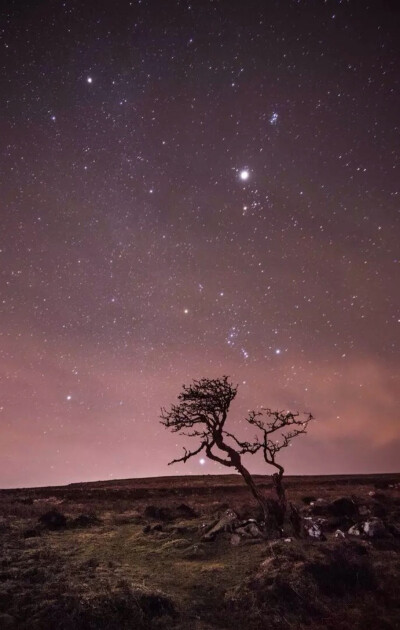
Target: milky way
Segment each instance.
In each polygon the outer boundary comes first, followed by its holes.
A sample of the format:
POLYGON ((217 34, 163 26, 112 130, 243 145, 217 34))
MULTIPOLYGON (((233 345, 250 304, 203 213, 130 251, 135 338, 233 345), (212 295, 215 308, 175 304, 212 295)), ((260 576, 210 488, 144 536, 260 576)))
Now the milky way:
MULTIPOLYGON (((397 287, 399 254, 399 9, 396 2, 207 1, 44 2, 9 2, 1 17, 0 163, 0 303, 1 311, 0 486, 46 485, 84 480, 172 474, 226 472, 206 459, 170 467, 166 463, 180 454, 184 441, 159 425, 159 409, 175 401, 182 385, 196 378, 229 375, 240 388, 231 410, 231 427, 244 437, 248 429, 242 420, 248 409, 264 406, 312 412, 318 419, 285 455, 287 471, 294 474, 396 471, 400 444, 398 361, 399 304, 397 287)), ((266 471, 261 460, 247 463, 256 472, 266 471)))

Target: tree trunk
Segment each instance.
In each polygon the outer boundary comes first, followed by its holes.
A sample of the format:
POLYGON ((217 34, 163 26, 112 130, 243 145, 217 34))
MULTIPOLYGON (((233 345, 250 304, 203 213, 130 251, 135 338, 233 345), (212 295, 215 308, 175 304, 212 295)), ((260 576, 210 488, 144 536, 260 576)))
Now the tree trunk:
POLYGON ((245 482, 248 486, 252 494, 259 504, 262 510, 266 524, 270 519, 270 511, 267 504, 266 500, 258 489, 251 475, 247 469, 240 463, 240 465, 236 467, 238 471, 242 476, 245 482))

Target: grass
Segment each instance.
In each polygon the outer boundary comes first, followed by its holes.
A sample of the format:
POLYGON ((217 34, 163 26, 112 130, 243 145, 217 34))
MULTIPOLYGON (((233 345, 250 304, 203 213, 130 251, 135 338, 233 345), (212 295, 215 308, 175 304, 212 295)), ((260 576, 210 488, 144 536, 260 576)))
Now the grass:
MULTIPOLYGON (((245 517, 256 515, 256 509, 237 476, 212 478, 181 478, 131 481, 0 492, 0 627, 35 630, 58 628, 64 630, 130 628, 138 630, 193 630, 246 628, 253 630, 288 628, 351 630, 364 628, 391 630, 400 629, 399 592, 400 571, 398 539, 394 533, 378 541, 341 541, 328 532, 328 541, 293 540, 289 543, 277 540, 231 546, 229 534, 222 534, 213 542, 201 542, 202 525, 211 522, 229 506, 245 517), (51 531, 38 521, 52 507, 67 516, 67 526, 51 531), (186 518, 182 502, 194 509, 196 516, 186 518), (165 516, 165 520, 151 518, 151 514, 165 516), (91 518, 78 518, 83 514, 91 518)), ((383 512, 386 523, 396 528, 400 514, 399 489, 383 488, 377 498, 369 495, 377 483, 388 485, 383 477, 354 478, 289 479, 289 497, 306 513, 311 509, 303 499, 308 496, 325 498, 329 503, 340 497, 353 497, 357 504, 383 512)))

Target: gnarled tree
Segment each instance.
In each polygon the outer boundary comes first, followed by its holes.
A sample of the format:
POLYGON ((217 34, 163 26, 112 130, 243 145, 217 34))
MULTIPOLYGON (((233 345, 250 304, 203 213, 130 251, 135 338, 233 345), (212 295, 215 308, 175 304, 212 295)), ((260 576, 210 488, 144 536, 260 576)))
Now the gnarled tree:
MULTIPOLYGON (((282 528, 287 510, 287 502, 285 489, 283 481, 284 469, 283 465, 277 461, 277 455, 283 449, 289 446, 294 438, 307 432, 308 423, 313 419, 312 413, 301 415, 297 412, 272 411, 268 407, 259 412, 251 411, 246 419, 249 424, 257 428, 259 433, 252 442, 238 440, 235 435, 225 432, 237 445, 240 455, 248 453, 254 454, 261 450, 266 463, 278 470, 271 476, 276 495, 275 502, 270 505, 270 511, 273 509, 275 524, 282 528)), ((294 506, 291 506, 291 514, 293 518, 296 516, 294 506)))
POLYGON ((285 468, 275 460, 279 451, 289 445, 291 439, 306 431, 311 414, 304 420, 300 419, 299 414, 276 412, 267 409, 260 412, 251 412, 246 419, 249 424, 256 427, 261 437, 257 435, 253 442, 241 441, 234 435, 225 429, 225 425, 230 405, 236 396, 238 388, 231 383, 226 375, 217 379, 206 378, 195 380, 188 386, 183 385, 182 392, 178 395, 179 404, 171 406, 169 411, 163 408, 161 412, 161 421, 163 425, 175 432, 198 440, 198 445, 192 450, 184 449, 184 454, 170 463, 184 462, 204 451, 208 458, 225 466, 236 469, 242 476, 262 510, 267 527, 281 529, 286 511, 286 499, 282 479, 285 468), (266 462, 278 470, 273 477, 277 498, 266 497, 256 485, 250 473, 241 461, 244 454, 254 454, 261 450, 266 462), (272 439, 280 431, 280 441, 272 439), (271 420, 264 422, 263 415, 271 420))

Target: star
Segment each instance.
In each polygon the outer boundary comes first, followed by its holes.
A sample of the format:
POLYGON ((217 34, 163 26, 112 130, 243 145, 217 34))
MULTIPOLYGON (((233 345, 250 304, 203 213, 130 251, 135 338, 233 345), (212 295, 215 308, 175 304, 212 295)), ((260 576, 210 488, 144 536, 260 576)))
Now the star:
POLYGON ((245 181, 249 179, 250 174, 248 170, 246 169, 244 169, 240 171, 239 176, 241 180, 245 181))
POLYGON ((204 458, 200 458, 199 462, 201 466, 202 465, 205 465, 206 461, 204 458))
POLYGON ((67 395, 66 398, 67 401, 69 401, 73 398, 72 397, 71 395, 67 395))
POLYGON ((88 82, 86 83, 92 84, 93 82, 93 80, 91 76, 88 76, 86 80, 88 82))

